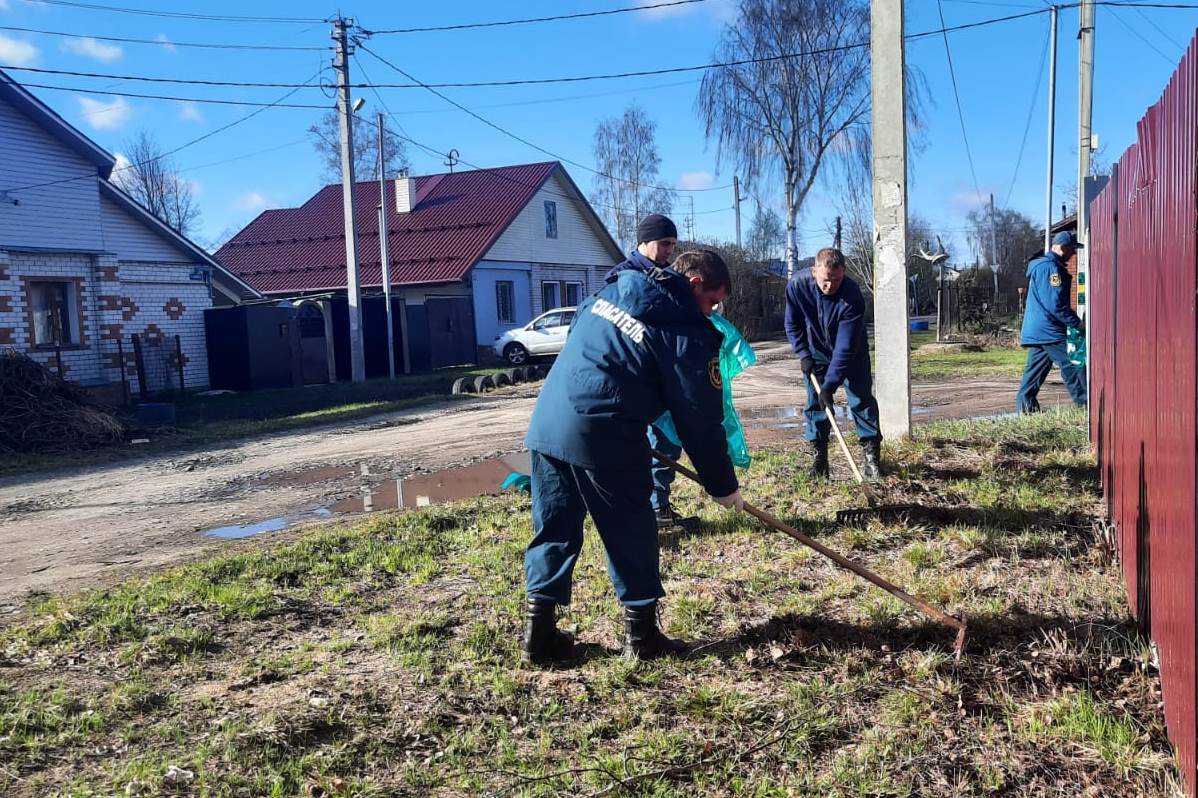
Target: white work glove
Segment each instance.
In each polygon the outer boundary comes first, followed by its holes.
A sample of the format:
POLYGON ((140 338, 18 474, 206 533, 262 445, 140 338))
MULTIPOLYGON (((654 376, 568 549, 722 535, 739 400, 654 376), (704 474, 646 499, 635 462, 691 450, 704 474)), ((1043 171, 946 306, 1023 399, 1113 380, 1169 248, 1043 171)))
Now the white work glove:
POLYGON ((743 512, 745 503, 738 489, 737 491, 727 496, 721 497, 712 497, 715 502, 727 509, 737 512, 743 512))

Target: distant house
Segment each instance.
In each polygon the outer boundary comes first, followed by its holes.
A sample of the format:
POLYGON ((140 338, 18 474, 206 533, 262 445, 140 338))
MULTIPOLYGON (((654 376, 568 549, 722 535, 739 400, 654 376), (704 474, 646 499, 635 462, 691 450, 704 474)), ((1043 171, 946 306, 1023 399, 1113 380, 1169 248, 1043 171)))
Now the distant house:
POLYGON ((202 310, 212 306, 214 294, 233 302, 258 295, 248 286, 226 272, 197 245, 170 229, 111 182, 115 159, 0 70, 0 347, 12 347, 61 372, 67 379, 88 386, 119 385, 123 369, 133 388, 138 388, 131 334, 143 340, 148 389, 177 387, 178 358, 173 336, 180 335, 184 378, 187 387, 204 387, 208 378, 202 310))
MULTIPOLYGON (((554 307, 574 305, 601 286, 604 273, 624 256, 561 163, 545 162, 499 168, 400 178, 386 182, 386 214, 397 371, 406 366, 415 371, 475 361, 499 335, 554 307)), ((298 305, 307 382, 321 381, 319 353, 328 352, 330 375, 347 380, 350 372, 346 283, 345 231, 340 184, 325 186, 300 207, 265 211, 214 254, 225 267, 266 296, 290 300, 298 305)), ((387 374, 386 333, 378 215, 379 183, 359 182, 356 189, 358 244, 367 376, 387 374)))

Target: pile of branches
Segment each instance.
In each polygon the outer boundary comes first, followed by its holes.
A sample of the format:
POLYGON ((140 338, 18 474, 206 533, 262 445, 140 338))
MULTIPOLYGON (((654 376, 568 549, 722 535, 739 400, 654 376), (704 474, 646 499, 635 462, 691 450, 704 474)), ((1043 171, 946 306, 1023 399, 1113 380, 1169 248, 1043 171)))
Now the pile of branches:
POLYGON ((24 354, 11 349, 0 350, 0 453, 65 453, 115 444, 124 439, 126 428, 121 421, 95 404, 82 389, 67 382, 24 354))

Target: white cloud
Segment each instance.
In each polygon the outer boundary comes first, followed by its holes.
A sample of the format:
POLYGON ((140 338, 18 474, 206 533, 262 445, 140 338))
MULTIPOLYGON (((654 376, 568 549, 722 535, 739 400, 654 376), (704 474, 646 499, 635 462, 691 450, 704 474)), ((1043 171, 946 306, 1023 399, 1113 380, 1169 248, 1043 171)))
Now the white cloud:
MULTIPOLYGON (((671 5, 647 9, 634 15, 639 18, 655 21, 680 17, 703 11, 712 15, 718 22, 725 23, 732 22, 739 18, 738 3, 733 0, 710 0, 710 2, 702 2, 679 5, 671 5)), ((644 7, 657 5, 670 0, 637 0, 637 5, 644 7)))
POLYGON ((711 172, 702 171, 683 173, 678 182, 679 189, 688 190, 705 189, 714 185, 714 176, 711 172))
POLYGON ((109 103, 86 97, 77 96, 81 111, 92 128, 99 130, 113 130, 121 128, 129 117, 133 109, 122 97, 115 98, 109 103))
POLYGON ((160 33, 154 39, 161 44, 164 49, 170 52, 175 52, 177 48, 176 47, 165 34, 160 33))
POLYGON ((29 42, 10 38, 0 34, 0 62, 16 66, 25 66, 35 62, 39 53, 38 49, 29 42))
POLYGON ((115 153, 115 162, 113 170, 113 173, 124 172, 131 168, 132 165, 128 158, 123 154, 118 152, 119 153, 115 153))
POLYGON ((248 191, 236 199, 233 204, 236 209, 243 211, 257 212, 265 209, 271 203, 259 191, 248 191))
POLYGON ((980 196, 978 191, 971 188, 964 188, 954 193, 950 198, 949 204, 952 209, 963 214, 988 205, 988 191, 982 186, 980 196))
POLYGON ((0 10, 8 10, 9 7, 8 0, 0 0, 0 10))
POLYGON ((201 122, 205 120, 197 104, 193 102, 183 102, 180 107, 179 118, 186 121, 201 122))
POLYGON ((122 57, 123 53, 122 49, 118 46, 102 43, 91 37, 84 37, 75 39, 67 39, 61 45, 61 49, 65 52, 69 52, 103 62, 112 62, 122 57))

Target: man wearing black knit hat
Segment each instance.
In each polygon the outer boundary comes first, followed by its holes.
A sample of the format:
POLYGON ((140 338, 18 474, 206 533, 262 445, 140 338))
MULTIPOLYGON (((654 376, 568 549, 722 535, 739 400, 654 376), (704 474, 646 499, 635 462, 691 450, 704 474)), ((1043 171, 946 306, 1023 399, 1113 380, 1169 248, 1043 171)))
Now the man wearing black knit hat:
MULTIPOLYGON (((611 283, 616 280, 620 272, 631 269, 647 273, 655 267, 664 268, 668 267, 677 245, 677 227, 671 219, 661 214, 648 214, 637 226, 637 247, 628 259, 616 265, 606 274, 606 282, 611 283)), ((653 490, 651 500, 659 529, 668 529, 678 526, 690 529, 697 528, 698 518, 684 518, 675 512, 670 502, 670 493, 675 474, 671 469, 652 460, 650 466, 653 479, 653 490)), ((681 455, 681 447, 674 443, 664 434, 651 425, 648 428, 648 438, 652 448, 675 460, 681 455)))

